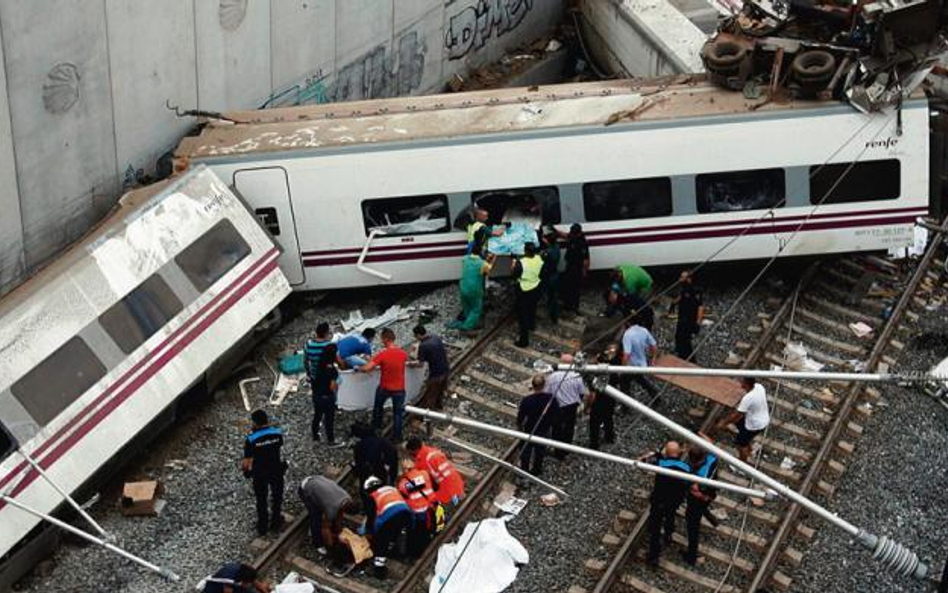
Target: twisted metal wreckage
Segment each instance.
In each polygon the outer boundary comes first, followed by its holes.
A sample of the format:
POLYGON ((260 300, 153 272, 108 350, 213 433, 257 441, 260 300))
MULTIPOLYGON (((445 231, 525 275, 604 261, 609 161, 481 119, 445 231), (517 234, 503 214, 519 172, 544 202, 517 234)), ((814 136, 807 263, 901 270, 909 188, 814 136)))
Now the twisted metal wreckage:
POLYGON ((737 13, 721 21, 717 31, 702 48, 701 56, 712 81, 725 88, 743 91, 750 99, 762 96, 763 87, 769 87, 768 100, 779 100, 787 95, 804 98, 839 99, 866 113, 888 106, 897 106, 931 74, 947 75, 948 71, 940 63, 948 53, 948 45, 944 33, 948 19, 948 3, 937 0, 747 0, 737 13))

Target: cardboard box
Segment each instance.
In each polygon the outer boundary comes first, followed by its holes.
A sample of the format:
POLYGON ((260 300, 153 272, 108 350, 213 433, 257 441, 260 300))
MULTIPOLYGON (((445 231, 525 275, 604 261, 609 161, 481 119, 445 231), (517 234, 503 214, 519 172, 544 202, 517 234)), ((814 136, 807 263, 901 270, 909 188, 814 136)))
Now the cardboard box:
POLYGON ((120 505, 122 514, 126 516, 157 516, 164 505, 164 501, 159 498, 163 492, 163 487, 161 483, 156 481, 129 482, 124 484, 120 505))

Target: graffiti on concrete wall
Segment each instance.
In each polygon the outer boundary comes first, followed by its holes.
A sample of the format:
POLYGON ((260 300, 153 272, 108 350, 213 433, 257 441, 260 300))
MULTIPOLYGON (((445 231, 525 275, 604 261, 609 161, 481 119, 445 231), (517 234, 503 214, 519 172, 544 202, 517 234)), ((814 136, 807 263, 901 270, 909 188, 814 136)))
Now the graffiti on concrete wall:
POLYGON ((483 47, 491 36, 500 36, 520 25, 526 15, 533 8, 534 0, 477 0, 474 4, 451 16, 445 34, 445 47, 449 53, 449 59, 454 60, 459 59, 483 47))
POLYGON ((410 31, 401 35, 397 41, 395 51, 390 53, 386 45, 379 45, 356 60, 344 66, 337 72, 336 79, 326 93, 332 101, 342 101, 380 98, 405 95, 421 86, 424 70, 426 48, 417 31, 410 31))

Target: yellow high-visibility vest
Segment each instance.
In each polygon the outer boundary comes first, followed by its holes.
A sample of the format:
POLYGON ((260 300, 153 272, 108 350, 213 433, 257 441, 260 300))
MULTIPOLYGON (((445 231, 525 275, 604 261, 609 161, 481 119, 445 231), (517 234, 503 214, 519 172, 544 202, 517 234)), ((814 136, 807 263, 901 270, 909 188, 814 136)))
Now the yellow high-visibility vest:
POLYGON ((540 283, 540 275, 543 264, 542 258, 538 254, 531 257, 524 257, 519 260, 522 268, 522 272, 519 280, 519 284, 522 291, 527 292, 536 289, 540 283))
POLYGON ((469 243, 474 241, 475 235, 477 231, 481 228, 486 227, 485 223, 479 221, 475 221, 468 225, 467 230, 467 239, 469 243))

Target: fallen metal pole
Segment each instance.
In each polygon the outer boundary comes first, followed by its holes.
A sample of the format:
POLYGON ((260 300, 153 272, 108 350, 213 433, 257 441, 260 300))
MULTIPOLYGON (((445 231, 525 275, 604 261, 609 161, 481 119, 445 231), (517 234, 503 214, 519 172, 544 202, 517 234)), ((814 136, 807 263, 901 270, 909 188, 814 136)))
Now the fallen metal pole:
POLYGON ((735 378, 746 377, 794 380, 812 380, 858 382, 936 381, 947 381, 948 377, 944 377, 927 374, 857 373, 837 372, 818 372, 752 369, 723 369, 664 367, 646 367, 597 364, 578 365, 574 364, 558 364, 557 369, 563 371, 573 371, 581 373, 600 374, 661 375, 731 377, 735 378))
POLYGON ((614 462, 647 472, 674 477, 678 479, 757 498, 774 498, 773 492, 749 488, 726 482, 704 478, 695 475, 668 469, 640 461, 574 445, 476 421, 467 418, 446 414, 412 406, 405 406, 407 412, 429 419, 444 421, 452 424, 464 426, 481 431, 515 438, 524 441, 607 461, 614 462))
POLYGON ((48 475, 39 463, 21 449, 17 449, 17 452, 40 476, 80 514, 86 522, 90 524, 106 541, 112 542, 116 541, 114 536, 110 534, 105 530, 66 492, 55 483, 48 475))
POLYGON ((445 440, 455 446, 482 457, 502 466, 527 479, 539 484, 552 491, 564 497, 570 496, 565 491, 533 475, 510 463, 458 441, 449 438, 445 440))
POLYGON ((0 493, 0 500, 10 505, 50 523, 55 526, 67 531, 97 545, 101 546, 118 555, 138 564, 172 582, 180 582, 180 577, 172 571, 149 562, 128 552, 109 542, 88 533, 56 518, 26 505, 4 493, 0 493))
POLYGON ((910 575, 917 579, 924 579, 928 572, 928 566, 924 563, 910 550, 884 536, 880 537, 859 528, 780 482, 741 460, 727 451, 696 434, 612 386, 606 386, 604 391, 621 403, 658 423, 687 440, 715 454, 722 460, 730 464, 746 475, 764 484, 780 495, 796 503, 856 538, 864 547, 873 551, 873 557, 888 564, 895 571, 905 575, 910 575))

